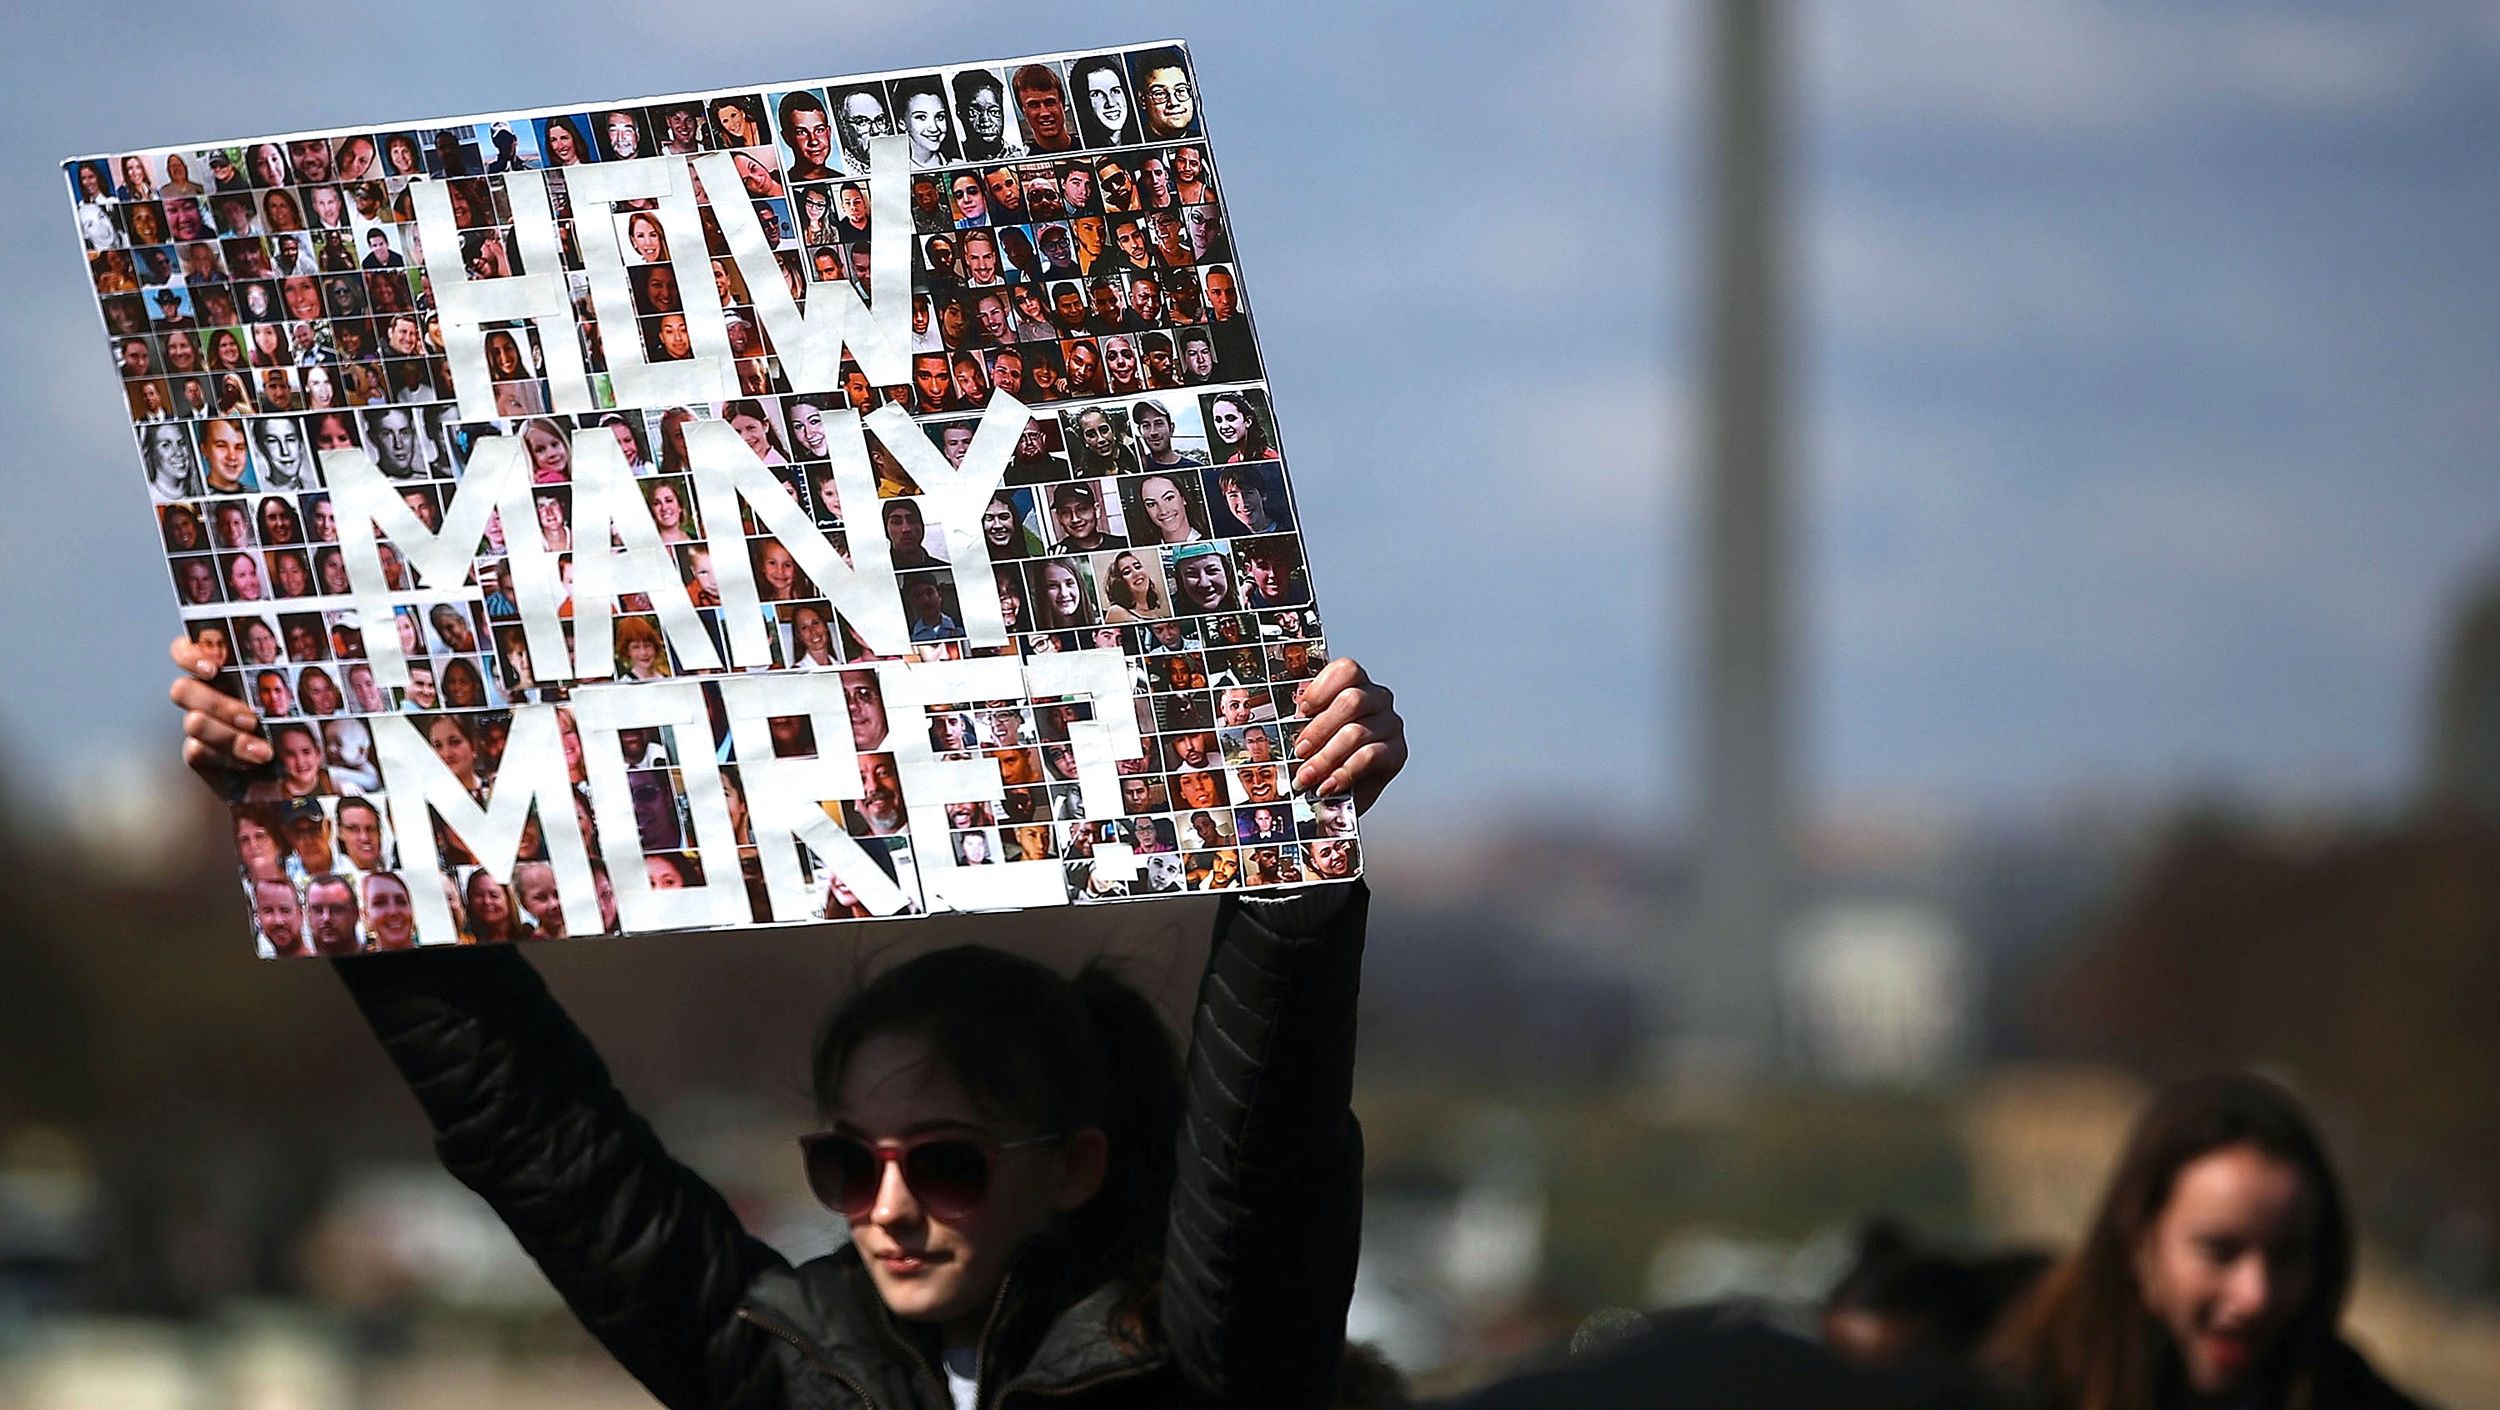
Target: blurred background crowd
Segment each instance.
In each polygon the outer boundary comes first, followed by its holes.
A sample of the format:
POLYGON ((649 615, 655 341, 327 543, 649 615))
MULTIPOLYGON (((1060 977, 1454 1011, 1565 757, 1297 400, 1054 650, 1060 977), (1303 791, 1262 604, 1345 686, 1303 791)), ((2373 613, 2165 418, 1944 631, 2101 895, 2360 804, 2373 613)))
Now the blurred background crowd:
MULTIPOLYGON (((1985 1280, 2072 1241, 2148 1092, 2187 1072, 2253 1065, 2302 1094, 2334 1145, 2364 1237, 2352 1334, 2393 1378, 2450 1407, 2500 1404, 2500 681, 2500 483, 2495 482, 2500 7, 1835 1, 1784 6, 1762 63, 1730 60, 1711 7, 1590 0, 1486 15, 1419 3, 1198 14, 1156 7, 753 8, 729 19, 644 0, 562 15, 457 0, 398 15, 266 0, 250 20, 150 1, 32 17, 12 49, 0 276, 14 320, 0 365, 19 393, 0 549, 0 913, 10 1017, 0 1025, 0 1403, 153 1407, 648 1403, 572 1324, 489 1213, 433 1166, 416 1111, 320 965, 255 962, 215 806, 176 766, 161 644, 174 624, 111 376, 61 352, 98 346, 55 164, 76 153, 1186 36, 1192 43, 1332 641, 1398 688, 1417 762, 1365 831, 1375 890, 1357 1095, 1370 1146, 1355 1330, 1426 1391, 1454 1391, 1546 1356, 1608 1312, 1747 1298, 1793 1323, 1922 1253, 1985 1280), (1731 521, 1725 449, 1750 395, 1777 493, 1731 521), (1710 331, 1761 309, 1783 334, 1746 383, 1710 331), (1722 115, 1752 82, 1771 141, 1734 156, 1722 115), (1778 258, 1731 264, 1715 224, 1763 193, 1746 246, 1778 258), (1726 701, 1771 705, 1747 731, 1726 701)), ((1177 1009, 1193 987, 1204 913, 1183 902, 991 921, 551 946, 536 957, 643 1111, 788 1254, 841 1238, 798 1178, 808 1026, 865 969, 920 947, 979 937, 1067 960, 1107 947, 1177 1009)))

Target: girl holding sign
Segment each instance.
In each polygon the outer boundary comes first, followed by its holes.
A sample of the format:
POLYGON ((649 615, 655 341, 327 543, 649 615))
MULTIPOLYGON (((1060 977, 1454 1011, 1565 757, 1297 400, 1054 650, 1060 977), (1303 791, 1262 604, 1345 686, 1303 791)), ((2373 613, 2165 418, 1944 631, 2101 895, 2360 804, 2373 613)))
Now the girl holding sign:
MULTIPOLYGON (((589 1328, 665 1405, 866 1405, 934 1410, 977 1405, 1317 1407, 1333 1395, 1356 1256, 1361 1148, 1349 1098, 1365 892, 1349 884, 1276 898, 1225 898, 1185 1067, 1148 1001, 1098 967, 1068 979, 1037 963, 974 947, 940 951, 895 968, 839 1005, 819 1035, 812 1064, 819 1128, 798 1140, 808 1186, 851 1230, 847 1248, 796 1268, 745 1231, 719 1192, 668 1155, 516 948, 455 948, 340 966, 342 979, 429 1114, 445 1164, 491 1202, 589 1328)), ((1301 787, 1369 804, 1403 766, 1407 750, 1390 693, 1342 658, 1302 689, 1301 787)), ((187 761, 220 786, 271 757, 252 715, 212 687, 213 668, 186 637, 175 642, 187 761)))

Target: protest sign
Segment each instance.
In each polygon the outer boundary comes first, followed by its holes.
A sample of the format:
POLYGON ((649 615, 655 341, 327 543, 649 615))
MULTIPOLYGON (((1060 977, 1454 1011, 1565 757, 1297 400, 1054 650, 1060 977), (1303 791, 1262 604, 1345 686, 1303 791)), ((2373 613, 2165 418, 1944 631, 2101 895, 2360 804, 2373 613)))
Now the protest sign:
POLYGON ((113 154, 63 165, 184 627, 264 719, 277 761, 230 806, 244 883, 265 954, 296 954, 1025 907, 1343 878, 1358 869, 1351 804, 1292 790, 1297 689, 1328 657, 1188 51, 1167 45, 113 154))

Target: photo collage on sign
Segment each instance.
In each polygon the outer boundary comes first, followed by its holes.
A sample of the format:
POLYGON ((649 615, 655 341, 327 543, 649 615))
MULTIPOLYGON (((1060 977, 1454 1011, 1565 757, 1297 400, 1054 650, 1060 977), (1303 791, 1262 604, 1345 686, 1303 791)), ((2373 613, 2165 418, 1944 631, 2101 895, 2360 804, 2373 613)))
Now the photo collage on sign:
MULTIPOLYGON (((704 629, 725 641, 713 554, 745 553, 782 670, 841 670, 864 797, 825 807, 913 895, 913 848, 946 847, 960 866, 1054 859, 1073 899, 1294 884, 1358 870, 1351 806, 1292 790, 1297 688, 1327 660, 1287 471, 1185 50, 1154 47, 524 115, 75 160, 64 169, 186 631, 223 665, 217 681, 263 716, 277 759, 232 808, 237 847, 265 953, 334 953, 411 944, 409 886, 443 886, 467 940, 556 938, 567 928, 537 817, 511 877, 487 876, 437 821, 440 879, 400 874, 369 717, 411 712, 441 761, 479 798, 493 787, 515 707, 569 698, 531 669, 504 538, 535 533, 570 574, 573 436, 613 435, 704 629), (686 407, 616 406, 602 345, 633 336, 653 363, 692 356, 679 271, 687 266, 649 201, 578 213, 564 199, 566 166, 727 151, 794 298, 846 281, 871 297, 869 142, 904 137, 911 165, 911 378, 879 387, 847 360, 834 387, 791 387, 706 198, 699 212, 741 395, 686 407), (1085 817, 1069 730, 1086 704, 975 700, 889 718, 867 648, 782 542, 757 524, 703 525, 689 474, 684 427, 702 419, 731 426, 837 546, 863 531, 886 537, 917 661, 1000 653, 969 645, 948 542, 984 550, 1017 654, 1118 647, 1129 659, 1145 756, 1120 763, 1120 816, 1085 817), (444 182, 471 280, 525 272, 503 176, 544 171, 597 412, 556 415, 540 325, 489 325, 484 354, 499 420, 461 421, 411 197, 417 182, 444 182), (459 587, 423 582, 387 539, 380 546, 393 620, 359 616, 318 455, 360 451, 435 531, 480 443, 519 437, 533 484, 534 523, 494 522, 459 587), (872 526, 835 495, 824 418, 899 405, 950 463, 961 463, 983 408, 1001 391, 1036 409, 978 526, 941 524, 901 460, 869 435, 878 499, 872 526), (995 758, 1006 797, 909 816, 885 739, 892 729, 925 729, 938 751, 995 758), (580 219, 612 219, 638 314, 631 329, 598 324, 578 248, 580 219), (410 665, 407 686, 381 688, 364 647, 373 632, 393 632, 410 665), (1091 858, 1106 843, 1134 850, 1134 876, 1095 876, 1091 858)), ((717 689, 711 730, 630 730, 623 736, 646 872, 655 886, 699 885, 725 865, 743 870, 759 921, 796 922, 766 902, 734 761, 722 769, 742 856, 700 856, 677 760, 696 748, 732 760, 717 689)), ((616 603, 615 680, 693 676, 644 597, 616 603)), ((578 735, 560 708, 579 825, 596 858, 578 735)), ((775 720, 776 754, 814 753, 808 719, 775 720)), ((818 867, 825 918, 868 914, 818 867)), ((601 913, 614 931, 616 908, 600 866, 601 913)))

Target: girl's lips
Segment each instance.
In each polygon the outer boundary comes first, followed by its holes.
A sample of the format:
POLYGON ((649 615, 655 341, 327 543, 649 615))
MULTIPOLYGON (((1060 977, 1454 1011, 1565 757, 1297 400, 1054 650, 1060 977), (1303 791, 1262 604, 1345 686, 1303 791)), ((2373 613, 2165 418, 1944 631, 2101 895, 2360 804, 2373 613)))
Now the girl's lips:
POLYGON ((2254 1357, 2257 1343, 2253 1337, 2245 1333, 2235 1332, 2208 1331, 2199 1334, 2199 1339, 2207 1356, 2219 1365, 2229 1370, 2238 1370, 2246 1366, 2254 1357))

